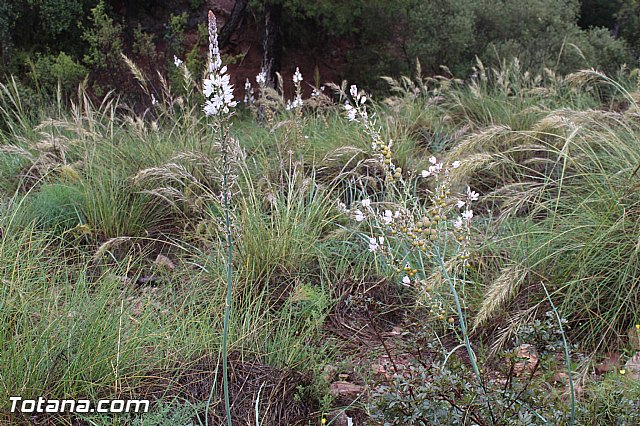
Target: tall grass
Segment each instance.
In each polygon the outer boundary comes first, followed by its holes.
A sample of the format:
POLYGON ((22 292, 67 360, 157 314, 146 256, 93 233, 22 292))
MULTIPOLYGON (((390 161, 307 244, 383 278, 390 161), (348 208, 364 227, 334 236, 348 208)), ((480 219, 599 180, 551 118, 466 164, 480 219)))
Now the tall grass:
MULTIPOLYGON (((506 128, 468 135, 452 152, 460 154, 471 153, 470 158, 488 157, 483 164, 489 168, 478 167, 471 175, 477 176, 479 186, 493 185, 493 190, 489 197, 500 214, 499 222, 510 229, 503 228, 498 247, 511 253, 504 261, 527 273, 526 283, 534 285, 536 279, 548 284, 561 312, 572 320, 574 336, 585 346, 593 349, 612 344, 637 319, 638 299, 637 241, 633 236, 638 232, 638 220, 634 212, 639 208, 634 171, 640 163, 639 130, 634 118, 637 107, 632 97, 618 93, 629 105, 628 112, 562 109, 548 110, 522 131, 506 128)), ((522 276, 513 276, 510 282, 498 278, 489 289, 481 311, 482 318, 505 302, 495 303, 495 297, 513 299, 523 285, 522 276)), ((583 73, 582 80, 586 84, 592 77, 601 85, 604 77, 595 73, 583 73)))
MULTIPOLYGON (((227 266, 234 269, 227 337, 231 362, 254 361, 278 369, 310 372, 335 361, 335 350, 322 327, 333 307, 336 285, 346 279, 399 278, 363 252, 363 244, 338 206, 353 208, 364 193, 381 206, 393 201, 381 166, 371 159, 368 135, 341 116, 337 107, 297 115, 277 110, 269 123, 258 123, 245 112, 234 117, 233 128, 242 148, 230 213, 232 245, 225 239, 219 148, 213 142, 215 133, 200 117, 194 81, 190 81, 180 97, 164 85, 160 104, 137 117, 112 94, 100 103, 81 90, 67 109, 62 104, 28 113, 15 79, 0 86, 0 210, 0 398, 7 402, 9 395, 96 399, 144 394, 144 381, 206 356, 216 359, 224 336, 227 266), (154 261, 159 253, 172 258, 172 268, 154 261), (233 248, 232 264, 225 263, 226 249, 233 248)), ((407 191, 397 195, 417 202, 416 212, 425 210, 424 190, 430 186, 417 178, 434 153, 446 163, 462 159, 462 165, 450 173, 453 189, 467 184, 485 195, 476 212, 474 236, 483 248, 469 262, 474 284, 449 280, 460 300, 458 323, 475 318, 474 333, 463 332, 471 359, 483 359, 482 344, 506 344, 527 321, 548 310, 544 286, 560 316, 569 319, 568 339, 590 350, 624 347, 627 328, 639 322, 640 302, 638 169, 640 162, 637 79, 612 80, 594 71, 565 76, 532 76, 513 63, 485 71, 479 63, 475 80, 417 77, 395 82, 396 96, 373 106, 383 140, 393 140, 393 160, 407 191)), ((423 280, 443 280, 425 262, 423 280)), ((4 416, 0 419, 25 423, 28 419, 4 416)), ((327 384, 316 378, 314 386, 322 390, 327 384)), ((263 393, 258 405, 270 405, 263 393)), ((260 424, 275 421, 265 414, 260 424)), ((211 418, 221 420, 217 407, 211 418)))

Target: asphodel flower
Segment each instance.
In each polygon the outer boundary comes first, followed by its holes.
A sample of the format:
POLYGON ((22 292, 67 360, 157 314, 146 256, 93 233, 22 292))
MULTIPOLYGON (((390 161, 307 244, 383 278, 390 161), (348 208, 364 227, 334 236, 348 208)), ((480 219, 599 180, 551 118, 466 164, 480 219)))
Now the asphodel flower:
POLYGON ((292 79, 294 83, 296 90, 296 95, 293 101, 289 101, 286 107, 287 110, 292 110, 297 108, 301 108, 303 106, 302 93, 301 83, 303 80, 302 74, 300 72, 298 67, 297 67, 292 79))
POLYGON ((202 89, 206 100, 203 108, 206 115, 211 116, 218 116, 227 115, 231 112, 231 108, 236 107, 237 103, 234 99, 233 91, 233 87, 230 83, 230 77, 227 73, 227 67, 222 65, 222 61, 218 44, 217 25, 215 16, 212 11, 209 11, 208 19, 209 45, 209 54, 208 77, 203 80, 203 85, 202 89))

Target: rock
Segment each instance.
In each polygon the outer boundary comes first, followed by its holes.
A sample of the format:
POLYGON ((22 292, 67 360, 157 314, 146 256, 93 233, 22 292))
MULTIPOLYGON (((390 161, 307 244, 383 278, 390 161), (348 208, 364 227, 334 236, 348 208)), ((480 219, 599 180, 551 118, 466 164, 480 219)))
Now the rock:
POLYGON ((626 362, 624 368, 629 377, 636 379, 640 379, 640 352, 638 352, 626 362))
POLYGON ((329 390, 331 394, 337 397, 343 397, 347 399, 354 399, 364 390, 363 386, 344 381, 336 381, 331 384, 329 390))
POLYGON ((158 254, 154 262, 156 266, 170 270, 176 269, 175 268, 175 264, 168 257, 161 254, 158 254))

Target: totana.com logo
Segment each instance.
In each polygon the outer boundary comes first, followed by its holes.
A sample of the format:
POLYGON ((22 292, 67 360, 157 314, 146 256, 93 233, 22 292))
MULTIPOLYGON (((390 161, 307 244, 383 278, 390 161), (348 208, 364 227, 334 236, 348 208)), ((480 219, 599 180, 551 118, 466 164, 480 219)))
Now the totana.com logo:
POLYGON ((90 413, 94 412, 103 413, 129 413, 148 412, 150 404, 148 400, 100 400, 94 404, 89 400, 84 399, 70 400, 46 399, 40 396, 37 400, 33 399, 24 399, 20 397, 10 397, 11 405, 11 412, 34 413, 90 413))

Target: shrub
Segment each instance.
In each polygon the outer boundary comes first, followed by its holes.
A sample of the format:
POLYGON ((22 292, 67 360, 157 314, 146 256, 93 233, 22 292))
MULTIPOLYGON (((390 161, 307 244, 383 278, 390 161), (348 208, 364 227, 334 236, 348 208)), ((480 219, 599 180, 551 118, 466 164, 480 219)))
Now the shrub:
POLYGON ((61 184, 43 184, 37 192, 30 193, 27 197, 25 208, 21 217, 26 223, 30 222, 34 222, 36 226, 43 229, 54 230, 58 232, 68 230, 83 222, 83 215, 81 204, 82 193, 77 187, 61 184))
POLYGON ((87 64, 97 68, 103 70, 109 67, 117 67, 121 64, 122 45, 122 25, 115 23, 113 19, 107 14, 104 0, 101 0, 91 11, 91 27, 85 30, 82 37, 89 45, 88 52, 84 55, 84 60, 87 64))
POLYGON ((165 37, 169 43, 170 51, 177 55, 182 55, 184 51, 183 45, 188 15, 186 11, 178 15, 171 14, 169 21, 166 25, 166 33, 165 37))
POLYGON ((34 62, 32 62, 32 69, 30 73, 30 77, 35 86, 46 93, 54 93, 59 82, 64 93, 71 93, 87 76, 88 72, 87 68, 77 62, 70 56, 64 52, 60 52, 57 56, 51 55, 37 55, 34 62))
POLYGON ((484 0, 479 2, 442 0, 431 2, 416 0, 416 6, 408 11, 408 19, 412 33, 408 34, 407 49, 410 57, 418 57, 423 64, 437 72, 439 65, 446 65, 457 75, 463 76, 470 73, 475 54, 479 55, 484 63, 491 66, 518 56, 524 69, 536 71, 546 67, 561 73, 567 73, 582 68, 601 66, 609 72, 630 59, 625 41, 613 39, 604 29, 581 30, 577 24, 579 13, 579 2, 574 0, 535 0, 528 3, 524 9, 519 1, 511 0, 492 1, 484 0))
POLYGON ((439 65, 448 65, 454 73, 463 75, 468 70, 470 62, 476 53, 473 48, 477 45, 475 30, 477 20, 472 1, 468 0, 461 1, 439 0, 434 2, 421 1, 420 7, 415 8, 409 12, 409 25, 416 33, 410 38, 407 48, 411 58, 418 57, 421 63, 429 66, 432 71, 439 71, 439 65))
POLYGON ((155 43, 154 39, 154 35, 143 30, 141 24, 138 24, 134 31, 134 42, 133 40, 132 50, 134 54, 141 58, 145 58, 150 66, 155 60, 157 56, 155 43))
POLYGON ((13 33, 16 19, 19 15, 19 10, 14 2, 2 2, 0 5, 0 72, 5 71, 10 61, 11 57, 9 54, 14 43, 14 38, 13 33))
POLYGON ((77 26, 77 23, 83 14, 83 0, 29 0, 29 3, 38 9, 38 16, 41 23, 41 28, 44 30, 42 36, 54 38, 66 32, 69 32, 73 27, 77 26))

